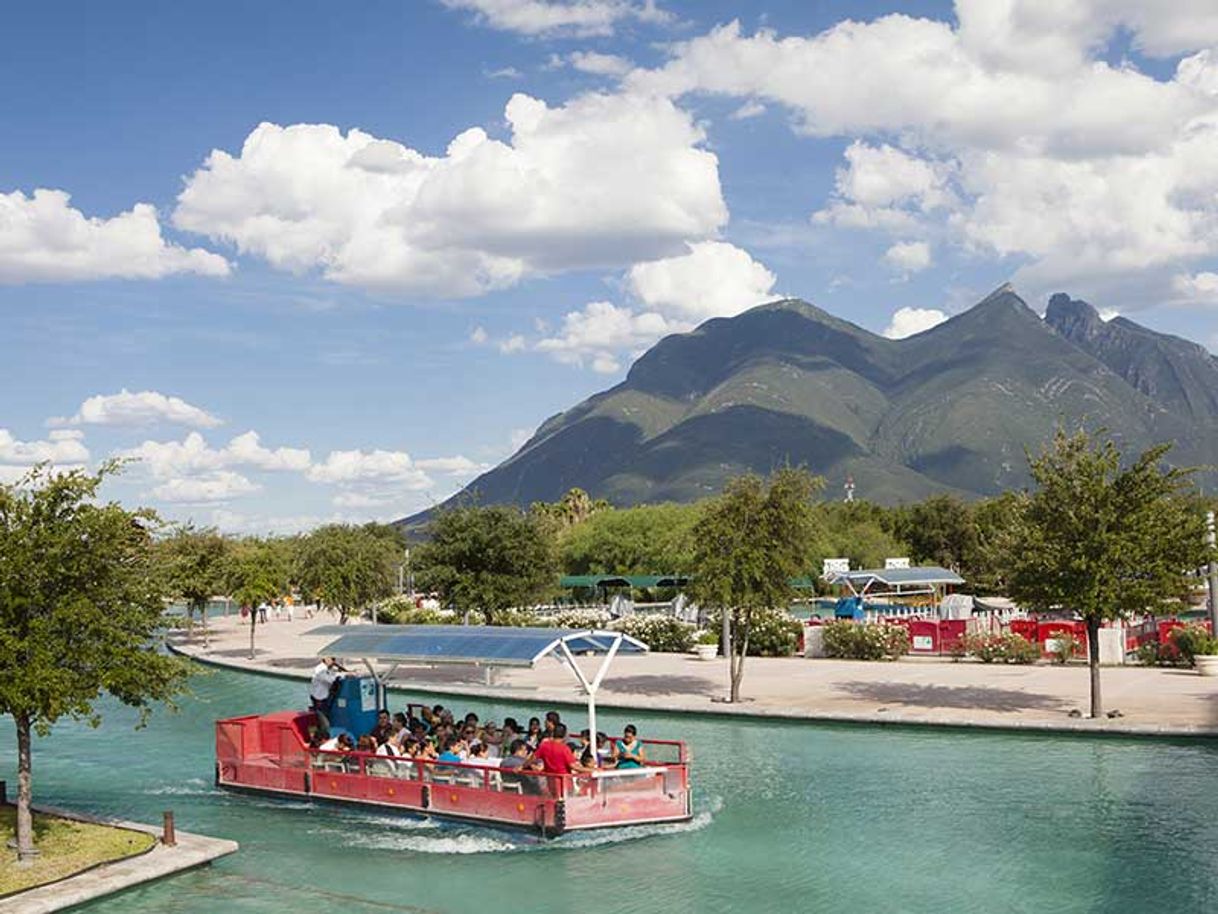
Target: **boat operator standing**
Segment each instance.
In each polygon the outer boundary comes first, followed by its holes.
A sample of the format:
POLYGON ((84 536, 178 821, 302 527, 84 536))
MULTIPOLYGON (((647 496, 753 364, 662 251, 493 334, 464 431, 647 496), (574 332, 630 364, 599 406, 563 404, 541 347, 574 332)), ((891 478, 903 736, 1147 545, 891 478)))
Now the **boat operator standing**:
POLYGON ((334 656, 322 658, 313 671, 310 688, 311 707, 318 717, 319 731, 329 734, 329 720, 328 715, 335 683, 341 680, 343 673, 347 672, 337 661, 334 656))

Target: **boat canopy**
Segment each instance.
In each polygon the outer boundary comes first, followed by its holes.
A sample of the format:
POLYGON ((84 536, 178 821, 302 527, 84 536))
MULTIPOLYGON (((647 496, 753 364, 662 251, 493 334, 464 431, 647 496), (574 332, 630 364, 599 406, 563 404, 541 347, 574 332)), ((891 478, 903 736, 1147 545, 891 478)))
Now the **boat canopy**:
POLYGON ((453 663, 486 666, 531 667, 550 654, 575 655, 600 655, 612 653, 643 653, 648 649, 645 644, 620 632, 586 629, 436 625, 385 625, 365 626, 329 625, 310 630, 308 635, 339 636, 318 652, 320 656, 343 656, 383 660, 398 663, 453 663))
POLYGON ((645 654, 649 648, 643 642, 619 632, 602 630, 511 627, 396 625, 365 626, 328 625, 311 630, 306 634, 338 637, 317 653, 321 656, 360 657, 379 684, 378 706, 384 707, 383 690, 400 663, 447 663, 474 664, 485 668, 489 686, 494 667, 532 667, 548 655, 567 666, 586 696, 590 732, 596 733, 596 694, 615 656, 619 653, 645 654), (604 655, 599 668, 591 677, 580 668, 575 655, 604 655), (382 675, 377 675, 372 660, 388 661, 392 667, 382 675))

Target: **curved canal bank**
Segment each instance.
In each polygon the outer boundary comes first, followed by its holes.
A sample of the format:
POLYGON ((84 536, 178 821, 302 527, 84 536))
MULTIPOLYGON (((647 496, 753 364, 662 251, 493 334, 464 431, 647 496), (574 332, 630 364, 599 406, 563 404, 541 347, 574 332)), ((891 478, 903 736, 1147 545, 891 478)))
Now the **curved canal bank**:
MULTIPOLYGON (((171 807, 181 828, 237 840, 243 851, 212 866, 87 906, 87 912, 210 914, 221 904, 228 914, 261 914, 339 905, 346 914, 392 911, 483 914, 489 909, 549 914, 592 902, 598 914, 670 911, 744 912, 780 910, 1026 912, 1208 911, 1218 903, 1218 799, 1211 790, 1218 740, 1087 739, 1035 734, 854 727, 604 710, 602 724, 609 731, 634 721, 646 736, 687 738, 693 752, 697 818, 688 825, 569 835, 550 843, 490 829, 225 793, 212 786, 213 719, 302 705, 303 690, 297 682, 220 670, 193 678, 191 695, 176 714, 158 712, 145 730, 134 732, 135 714, 108 700, 101 729, 64 723, 34 749, 39 800, 88 812, 154 821, 171 807)), ((525 717, 546 710, 544 701, 499 703, 471 699, 453 706, 493 717, 525 717)), ((11 722, 0 720, 0 777, 11 777, 15 766, 11 722)))
MULTIPOLYGON (((746 668, 742 703, 731 705, 720 703, 727 679, 726 659, 702 662, 686 655, 619 656, 598 694, 598 706, 626 711, 654 709, 719 716, 812 721, 1119 735, 1218 737, 1218 678, 1204 678, 1192 671, 1131 666, 1104 668, 1102 678, 1106 707, 1120 714, 1094 721, 1080 716, 1088 706, 1088 671, 1084 665, 1009 666, 908 659, 895 663, 807 660, 800 658, 749 658, 746 668)), ((332 638, 307 634, 327 621, 323 618, 269 623, 258 628, 256 659, 248 658, 248 628, 234 616, 215 620, 208 641, 179 635, 170 641, 172 649, 207 665, 297 680, 308 678, 318 653, 332 638)), ((490 687, 483 679, 485 671, 466 667, 401 666, 391 681, 394 687, 432 695, 496 701, 538 701, 572 707, 585 704, 566 670, 549 662, 534 669, 501 669, 490 687)))

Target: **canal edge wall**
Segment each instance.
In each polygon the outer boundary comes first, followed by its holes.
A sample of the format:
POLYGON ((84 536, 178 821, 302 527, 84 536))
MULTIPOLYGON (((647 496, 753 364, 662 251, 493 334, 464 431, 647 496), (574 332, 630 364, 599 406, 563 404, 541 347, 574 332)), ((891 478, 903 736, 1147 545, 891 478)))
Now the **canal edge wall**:
MULTIPOLYGON (((869 725, 1032 734, 1112 737, 1218 739, 1218 727, 1129 724, 1119 719, 1070 718, 1059 722, 1036 720, 995 721, 947 716, 878 712, 865 713, 814 711, 798 708, 748 706, 748 699, 734 704, 724 702, 695 707, 666 696, 661 708, 652 700, 627 701, 600 695, 597 701, 598 709, 741 719, 852 725, 869 725)), ((586 699, 547 689, 514 689, 509 687, 444 685, 407 681, 393 681, 387 688, 391 691, 408 692, 431 696, 472 698, 501 703, 545 704, 569 708, 586 708, 586 699)), ((166 645, 171 652, 206 666, 281 679, 309 683, 310 673, 283 669, 256 662, 231 660, 204 655, 193 645, 185 645, 167 640, 166 645)))

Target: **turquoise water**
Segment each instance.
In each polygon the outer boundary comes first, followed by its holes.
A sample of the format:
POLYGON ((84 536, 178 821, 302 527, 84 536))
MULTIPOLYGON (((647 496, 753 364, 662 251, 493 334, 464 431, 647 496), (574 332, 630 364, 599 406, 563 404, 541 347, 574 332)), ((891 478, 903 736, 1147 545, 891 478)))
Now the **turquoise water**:
MULTIPOLYGON (((237 839, 242 851, 223 862, 86 907, 89 912, 194 914, 339 910, 347 914, 394 911, 499 914, 678 912, 1198 912, 1218 910, 1218 743, 1168 742, 730 721, 645 714, 604 713, 601 723, 615 729, 632 719, 646 736, 686 738, 693 748, 698 815, 691 824, 565 836, 548 844, 509 832, 227 794, 212 787, 212 719, 300 705, 304 685, 229 672, 197 677, 179 714, 158 713, 145 731, 132 731, 133 714, 109 703, 101 729, 66 723, 35 747, 37 797, 45 802, 151 822, 173 808, 180 828, 237 839)), ((15 752, 11 721, 0 721, 0 777, 14 782, 15 752)), ((545 708, 469 703, 481 715, 526 717, 545 708)))

